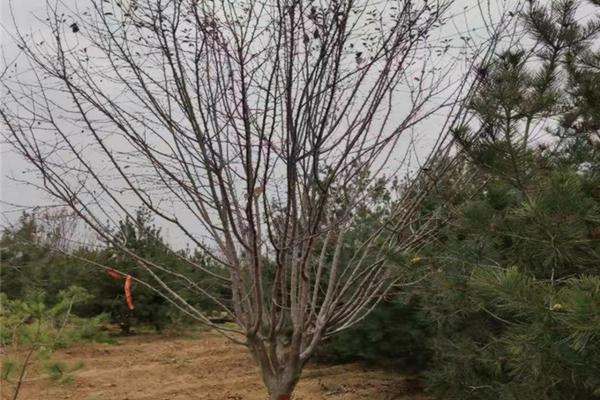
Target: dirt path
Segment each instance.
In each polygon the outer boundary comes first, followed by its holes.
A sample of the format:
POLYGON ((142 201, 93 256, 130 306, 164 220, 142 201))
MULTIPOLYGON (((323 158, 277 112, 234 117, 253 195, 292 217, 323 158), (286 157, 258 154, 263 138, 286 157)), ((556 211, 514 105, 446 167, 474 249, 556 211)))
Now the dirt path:
MULTIPOLYGON (((84 361, 84 367, 74 373, 75 383, 62 385, 30 376, 19 400, 56 400, 60 399, 87 400, 264 400, 266 396, 258 374, 245 348, 233 344, 214 333, 203 333, 199 339, 173 338, 157 336, 142 336, 120 339, 118 345, 104 345, 100 344, 80 346, 55 353, 55 358, 70 362, 84 361)), ((411 379, 398 375, 375 370, 366 370, 357 365, 329 366, 310 365, 305 371, 294 400, 355 400, 362 399, 389 400, 393 399, 422 400, 427 398, 416 393, 411 379)))

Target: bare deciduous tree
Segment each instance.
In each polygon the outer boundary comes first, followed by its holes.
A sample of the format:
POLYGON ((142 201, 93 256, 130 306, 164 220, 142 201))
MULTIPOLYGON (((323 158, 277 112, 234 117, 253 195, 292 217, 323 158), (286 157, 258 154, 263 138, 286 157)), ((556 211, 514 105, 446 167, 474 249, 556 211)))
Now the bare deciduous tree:
MULTIPOLYGON (((393 231, 407 231, 423 193, 405 191, 387 220, 359 243, 346 244, 344 237, 356 224, 356 210, 369 204, 369 189, 421 157, 447 155, 450 150, 449 128, 464 116, 461 102, 471 94, 478 75, 469 73, 485 62, 498 36, 477 45, 462 44, 463 58, 451 57, 453 45, 442 33, 454 1, 285 0, 211 1, 183 0, 94 0, 90 9, 80 10, 49 1, 46 25, 50 33, 44 38, 19 33, 15 37, 30 66, 29 71, 7 70, 3 82, 6 95, 0 113, 6 128, 5 139, 36 168, 38 187, 71 208, 100 238, 128 254, 155 277, 154 287, 181 310, 247 346, 260 368, 271 399, 289 399, 304 366, 320 341, 360 321, 396 282, 390 270, 389 254, 409 247, 427 233, 424 228, 399 242, 393 231), (130 215, 139 204, 147 208, 168 227, 210 255, 222 269, 206 271, 231 286, 231 299, 219 299, 182 274, 173 276, 219 304, 237 322, 238 330, 215 325, 155 274, 164 268, 134 253, 112 233, 117 220, 130 215), (416 128, 427 118, 434 118, 436 127, 425 132, 427 154, 417 152, 416 128)), ((194 268, 205 268, 182 256, 194 268)), ((433 177, 445 171, 427 171, 433 177)))

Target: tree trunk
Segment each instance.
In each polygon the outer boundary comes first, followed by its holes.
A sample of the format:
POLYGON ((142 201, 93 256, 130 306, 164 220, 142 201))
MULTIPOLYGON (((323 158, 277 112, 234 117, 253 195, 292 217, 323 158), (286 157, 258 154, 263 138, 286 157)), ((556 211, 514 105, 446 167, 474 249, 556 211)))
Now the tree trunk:
POLYGON ((269 394, 269 400, 290 400, 294 389, 297 383, 297 379, 291 381, 283 377, 279 377, 280 379, 275 378, 265 383, 267 387, 269 394))
POLYGON ((263 379, 269 394, 269 400, 290 400, 300 376, 300 372, 299 368, 292 366, 288 366, 274 374, 270 372, 265 373, 263 370, 263 379))
POLYGON ((269 399, 270 400, 291 400, 291 393, 287 393, 283 394, 279 393, 271 393, 269 399))
POLYGON ((260 368, 263 381, 269 394, 269 400, 290 400, 293 392, 299 380, 303 366, 298 357, 294 357, 284 356, 269 354, 266 349, 265 343, 255 337, 249 336, 248 341, 249 349, 255 360, 260 368))

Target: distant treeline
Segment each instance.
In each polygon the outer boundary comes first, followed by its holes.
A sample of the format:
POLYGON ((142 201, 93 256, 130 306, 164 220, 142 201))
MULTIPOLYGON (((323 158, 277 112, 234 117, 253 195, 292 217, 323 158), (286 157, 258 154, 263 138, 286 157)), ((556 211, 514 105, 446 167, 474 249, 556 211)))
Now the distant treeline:
MULTIPOLYGON (((176 323, 191 323, 191 319, 178 309, 172 306, 150 286, 157 286, 155 279, 132 258, 110 245, 71 247, 68 251, 61 250, 48 232, 44 219, 34 214, 23 214, 15 227, 4 230, 0 240, 1 278, 1 291, 12 299, 25 298, 31 291, 44 291, 47 304, 56 304, 60 291, 73 286, 84 287, 91 297, 84 303, 76 306, 75 313, 81 317, 94 317, 101 314, 109 314, 111 322, 119 325, 123 333, 130 333, 132 326, 143 325, 154 328, 159 331, 176 323), (132 290, 134 310, 129 309, 125 297, 123 280, 115 279, 103 268, 98 266, 106 266, 146 282, 149 286, 134 282, 132 290)), ((152 222, 147 212, 139 209, 135 219, 120 221, 118 236, 140 255, 174 273, 183 272, 197 283, 209 288, 215 296, 227 296, 228 291, 208 274, 189 263, 183 263, 184 259, 203 265, 205 269, 216 268, 199 252, 182 257, 183 253, 171 250, 164 240, 159 229, 152 222)), ((215 311, 215 304, 189 288, 181 287, 178 293, 189 302, 208 312, 215 311)), ((161 279, 169 279, 169 274, 161 274, 161 279)))

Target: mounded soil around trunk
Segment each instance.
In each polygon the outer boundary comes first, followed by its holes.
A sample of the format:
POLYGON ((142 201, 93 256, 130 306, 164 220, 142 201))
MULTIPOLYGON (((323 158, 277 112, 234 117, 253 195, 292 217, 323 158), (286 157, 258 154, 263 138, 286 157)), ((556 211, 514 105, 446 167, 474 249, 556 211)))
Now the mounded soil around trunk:
MULTIPOLYGON (((84 367, 73 373, 74 384, 59 384, 46 379, 37 378, 34 371, 29 372, 19 400, 56 400, 60 399, 87 400, 265 400, 267 397, 258 372, 245 348, 232 343, 215 333, 202 333, 199 338, 190 338, 143 335, 121 338, 115 345, 97 344, 81 345, 57 352, 53 358, 72 363, 83 361, 84 367)), ((429 398, 418 393, 413 378, 379 370, 366 369, 357 365, 326 366, 320 365, 310 365, 306 368, 293 400, 356 400, 360 399, 389 400, 395 399, 424 400, 429 398)), ((9 399, 12 391, 3 381, 2 399, 9 399)))

